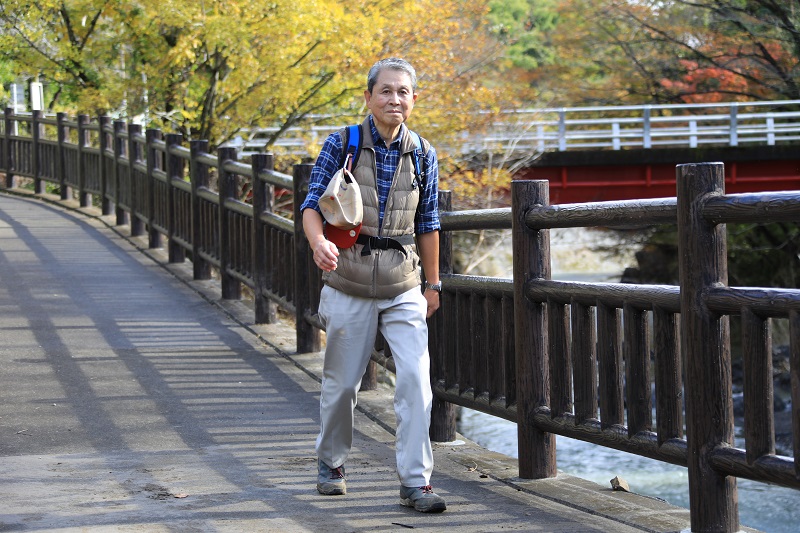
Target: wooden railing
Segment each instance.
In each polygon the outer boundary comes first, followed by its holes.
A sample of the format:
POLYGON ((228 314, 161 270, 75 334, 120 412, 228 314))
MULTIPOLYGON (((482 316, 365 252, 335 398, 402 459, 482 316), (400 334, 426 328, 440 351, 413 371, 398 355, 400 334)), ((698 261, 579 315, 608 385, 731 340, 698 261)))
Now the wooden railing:
MULTIPOLYGON (((800 220, 800 191, 726 195, 721 163, 677 165, 677 198, 551 206, 547 181, 514 181, 511 209, 451 211, 449 192, 439 192, 442 226, 441 251, 442 307, 430 322, 431 376, 435 397, 431 433, 433 440, 447 441, 455 438, 454 404, 476 409, 517 423, 520 478, 543 478, 556 476, 555 434, 688 467, 692 531, 738 531, 736 479, 742 477, 800 489, 800 289, 727 287, 726 223, 800 220), (679 231, 680 286, 564 282, 551 280, 550 229, 554 228, 675 223, 679 231), (451 235, 459 230, 511 228, 514 263, 513 280, 454 274, 451 235), (788 318, 790 327, 793 438, 793 457, 775 455, 770 327, 773 318, 788 318), (735 448, 729 320, 734 315, 743 323, 744 385, 744 449, 735 448)), ((240 299, 242 285, 253 289, 256 323, 274 322, 278 306, 295 315, 298 352, 319 351, 321 325, 316 314, 321 281, 304 237, 297 209, 304 197, 311 165, 295 165, 293 177, 273 171, 272 156, 256 155, 248 166, 236 161, 236 150, 227 148, 212 156, 205 141, 191 141, 187 149, 179 135, 167 135, 103 117, 94 123, 82 114, 75 122, 60 114, 54 119, 20 117, 6 110, 0 147, 0 171, 5 172, 5 188, 14 190, 19 175, 32 179, 35 193, 44 193, 48 183, 57 186, 62 199, 77 198, 84 208, 95 203, 135 236, 148 236, 149 247, 167 246, 172 263, 191 258, 196 279, 209 279, 213 268, 220 273, 222 298, 240 299), (293 215, 276 213, 275 199, 288 190, 293 196, 293 215), (241 181, 252 183, 252 205, 238 200, 241 181)), ((393 369, 390 352, 377 349, 372 359, 393 369)))

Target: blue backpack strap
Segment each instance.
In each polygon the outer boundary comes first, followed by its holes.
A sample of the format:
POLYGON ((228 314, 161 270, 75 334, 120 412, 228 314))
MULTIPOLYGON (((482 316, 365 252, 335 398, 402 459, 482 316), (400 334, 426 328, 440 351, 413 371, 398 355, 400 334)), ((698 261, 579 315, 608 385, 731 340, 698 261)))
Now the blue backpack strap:
MULTIPOLYGON (((420 186, 420 195, 425 184, 424 179, 423 169, 425 165, 425 155, 423 142, 420 136, 415 132, 408 129, 409 134, 414 147, 413 155, 415 170, 414 187, 420 186)), ((419 202, 416 209, 419 214, 422 204, 423 203, 419 202)))
POLYGON ((347 170, 350 171, 354 168, 361 148, 361 125, 352 125, 347 127, 346 132, 347 146, 344 155, 344 161, 342 162, 343 166, 347 160, 347 154, 351 155, 347 170))
MULTIPOLYGON (((352 125, 345 128, 346 149, 343 155, 342 166, 347 162, 347 154, 352 155, 347 165, 350 172, 355 167, 361 148, 361 125, 352 125)), ((424 159, 423 144, 420 136, 415 132, 408 129, 414 148, 413 157, 414 155, 415 177, 416 183, 421 186, 424 178, 423 173, 424 159)))

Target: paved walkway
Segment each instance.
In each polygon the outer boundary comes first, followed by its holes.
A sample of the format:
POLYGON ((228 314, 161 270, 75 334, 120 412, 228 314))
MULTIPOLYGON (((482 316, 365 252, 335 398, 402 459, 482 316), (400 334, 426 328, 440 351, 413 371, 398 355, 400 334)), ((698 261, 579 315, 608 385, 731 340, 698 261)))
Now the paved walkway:
POLYGON ((127 228, 112 228, 112 220, 32 199, 0 194, 0 531, 112 531, 162 532, 272 531, 346 532, 407 530, 477 532, 500 531, 678 531, 688 527, 688 513, 651 499, 618 492, 567 476, 535 482, 517 481, 515 461, 463 441, 435 446, 434 488, 448 501, 448 512, 428 516, 400 506, 394 464, 391 399, 387 389, 362 394, 346 497, 321 497, 315 490, 314 440, 317 432, 320 354, 294 354, 294 331, 287 325, 254 326, 246 302, 220 302, 217 283, 191 281, 191 264, 165 265, 163 251, 148 251, 141 241, 125 237, 127 228))

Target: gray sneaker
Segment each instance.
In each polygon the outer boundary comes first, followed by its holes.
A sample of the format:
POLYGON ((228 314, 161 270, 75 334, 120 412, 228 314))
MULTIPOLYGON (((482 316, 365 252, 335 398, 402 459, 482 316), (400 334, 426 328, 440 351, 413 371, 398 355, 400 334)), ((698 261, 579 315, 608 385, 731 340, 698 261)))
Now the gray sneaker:
POLYGON ((411 507, 420 512, 438 513, 446 510, 446 504, 443 498, 434 493, 431 485, 420 487, 409 487, 401 486, 400 493, 400 503, 405 506, 411 507))
POLYGON ((318 478, 317 489, 320 494, 327 495, 342 495, 346 494, 345 470, 344 464, 336 468, 331 468, 326 464, 322 460, 318 459, 318 478))

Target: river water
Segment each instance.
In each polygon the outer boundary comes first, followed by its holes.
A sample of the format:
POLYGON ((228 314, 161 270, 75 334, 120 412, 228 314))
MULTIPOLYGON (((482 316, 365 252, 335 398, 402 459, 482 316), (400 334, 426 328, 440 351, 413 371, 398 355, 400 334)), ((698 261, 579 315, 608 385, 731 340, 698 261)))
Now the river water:
MULTIPOLYGON (((594 482, 610 489, 610 480, 618 475, 628 482, 632 492, 662 499, 674 505, 688 508, 688 477, 686 468, 611 449, 593 445, 578 440, 556 436, 557 464, 559 471, 594 482)), ((790 489, 739 478, 738 485, 740 524, 768 533, 800 533, 800 492, 790 489)), ((493 451, 517 458, 517 435, 516 424, 479 412, 462 408, 459 421, 459 432, 468 438, 493 451)))
MULTIPOLYGON (((663 499, 674 505, 688 508, 688 476, 686 468, 564 437, 556 436, 558 470, 594 482, 610 489, 610 480, 619 475, 628 482, 632 492, 663 499)), ((619 281, 621 273, 626 266, 635 266, 633 246, 628 250, 621 242, 616 257, 594 252, 598 245, 614 245, 615 236, 607 231, 582 230, 552 230, 551 235, 554 279, 580 281, 619 281)), ((738 485, 740 524, 768 533, 800 533, 800 491, 739 478, 738 485)), ((493 451, 517 458, 517 437, 516 424, 469 409, 461 409, 458 431, 468 438, 493 451)), ((492 266, 492 274, 511 278, 510 251, 508 258, 499 257, 499 263, 492 266)))

